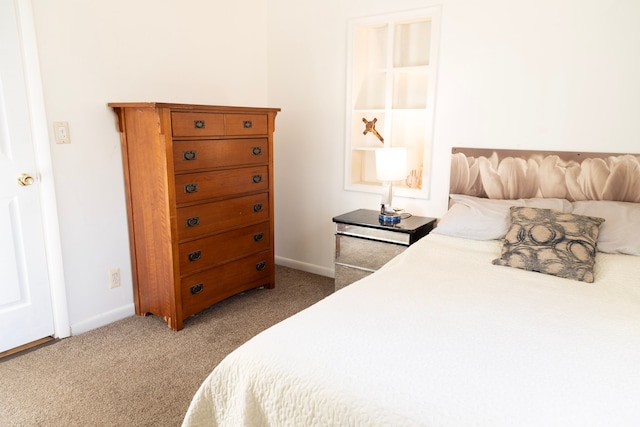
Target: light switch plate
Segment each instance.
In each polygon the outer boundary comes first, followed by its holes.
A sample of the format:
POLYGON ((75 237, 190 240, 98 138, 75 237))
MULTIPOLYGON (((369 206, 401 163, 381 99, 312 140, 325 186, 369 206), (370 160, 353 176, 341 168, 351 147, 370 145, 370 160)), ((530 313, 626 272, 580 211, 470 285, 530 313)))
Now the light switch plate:
POLYGON ((69 144, 70 140, 69 127, 68 122, 64 121, 60 121, 56 122, 53 122, 54 131, 55 139, 56 144, 69 144))

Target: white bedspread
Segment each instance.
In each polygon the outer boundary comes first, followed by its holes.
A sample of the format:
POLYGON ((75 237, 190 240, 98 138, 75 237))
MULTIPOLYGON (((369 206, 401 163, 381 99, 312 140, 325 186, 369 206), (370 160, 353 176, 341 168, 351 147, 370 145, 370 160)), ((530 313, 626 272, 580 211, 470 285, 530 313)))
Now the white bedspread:
POLYGON ((499 241, 474 241, 432 234, 418 242, 375 274, 349 286, 253 338, 222 361, 196 393, 185 419, 183 426, 487 426, 640 426, 640 256, 597 254, 595 283, 589 284, 490 264, 500 253, 499 241))

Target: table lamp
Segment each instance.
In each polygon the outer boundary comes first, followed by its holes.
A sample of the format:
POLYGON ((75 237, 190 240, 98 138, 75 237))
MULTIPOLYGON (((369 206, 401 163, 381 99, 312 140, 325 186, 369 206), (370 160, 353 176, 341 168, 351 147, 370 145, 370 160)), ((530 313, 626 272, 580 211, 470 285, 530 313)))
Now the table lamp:
POLYGON ((393 186, 393 181, 397 181, 406 179, 407 173, 407 151, 405 147, 396 147, 392 148, 382 148, 376 150, 376 171, 377 179, 382 182, 382 191, 381 208, 379 216, 380 223, 386 225, 394 225, 400 223, 402 217, 392 208, 393 186))

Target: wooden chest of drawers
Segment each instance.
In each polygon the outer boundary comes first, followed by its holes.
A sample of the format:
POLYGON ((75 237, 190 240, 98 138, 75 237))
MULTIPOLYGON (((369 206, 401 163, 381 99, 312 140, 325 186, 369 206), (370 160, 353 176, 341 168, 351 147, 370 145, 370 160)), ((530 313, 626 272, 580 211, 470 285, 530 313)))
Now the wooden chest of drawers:
POLYGON ((182 329, 184 319, 234 294, 259 286, 274 288, 273 196, 273 136, 275 117, 279 109, 230 107, 157 103, 109 103, 117 116, 122 145, 136 313, 140 315, 154 314, 162 317, 173 330, 182 329))

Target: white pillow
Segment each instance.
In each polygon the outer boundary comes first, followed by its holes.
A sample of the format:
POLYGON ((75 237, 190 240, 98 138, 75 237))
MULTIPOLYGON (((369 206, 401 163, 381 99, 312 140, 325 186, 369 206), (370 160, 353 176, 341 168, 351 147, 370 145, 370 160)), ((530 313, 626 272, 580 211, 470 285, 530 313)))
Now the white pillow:
POLYGON ((530 199, 524 199, 523 201, 525 207, 539 208, 544 209, 550 209, 558 211, 565 213, 571 213, 573 209, 573 205, 570 201, 565 199, 551 198, 532 198, 530 199))
POLYGON ((604 218, 605 222, 600 227, 600 232, 597 241, 597 250, 601 252, 610 253, 619 253, 640 256, 640 203, 623 202, 615 201, 575 201, 574 206, 573 213, 577 214, 604 218))
POLYGON ((572 204, 568 200, 551 198, 547 199, 540 198, 508 200, 500 199, 490 199, 464 195, 450 194, 452 205, 448 211, 440 220, 433 233, 478 240, 491 240, 504 238, 510 226, 510 207, 514 206, 552 209, 564 212, 571 212, 572 204))

